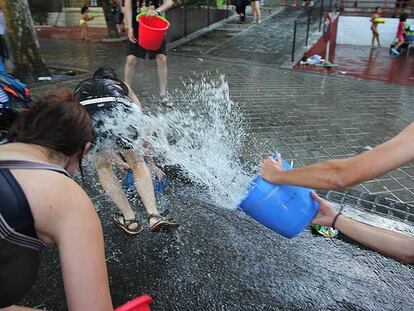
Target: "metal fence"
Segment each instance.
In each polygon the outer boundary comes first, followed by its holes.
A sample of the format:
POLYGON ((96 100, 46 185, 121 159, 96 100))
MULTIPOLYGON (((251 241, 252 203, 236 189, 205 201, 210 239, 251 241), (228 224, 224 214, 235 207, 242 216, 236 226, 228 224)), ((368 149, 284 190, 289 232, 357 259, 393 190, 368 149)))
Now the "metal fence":
POLYGON ((310 34, 317 31, 321 32, 323 19, 326 12, 331 12, 335 10, 336 6, 335 0, 320 0, 315 2, 314 6, 309 8, 295 19, 293 23, 292 48, 291 55, 292 63, 295 59, 295 54, 298 47, 308 46, 310 34))
POLYGON ((210 26, 215 23, 221 20, 226 19, 230 16, 230 0, 225 0, 224 5, 217 6, 216 0, 183 0, 180 4, 176 5, 166 12, 166 17, 171 23, 171 27, 169 31, 169 41, 174 41, 183 38, 196 31, 210 26))

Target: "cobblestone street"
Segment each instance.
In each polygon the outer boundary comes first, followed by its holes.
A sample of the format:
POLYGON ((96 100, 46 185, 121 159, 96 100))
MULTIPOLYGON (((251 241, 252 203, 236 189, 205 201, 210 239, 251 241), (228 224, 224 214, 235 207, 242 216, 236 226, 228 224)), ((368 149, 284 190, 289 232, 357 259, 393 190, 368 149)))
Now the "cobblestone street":
MULTIPOLYGON (((112 296, 116 306, 141 293, 150 293, 154 298, 154 310, 343 310, 413 310, 413 267, 399 262, 357 245, 345 238, 331 239, 313 236, 308 229, 295 239, 289 240, 271 232, 241 213, 218 208, 198 199, 199 191, 185 183, 163 197, 182 226, 173 234, 155 234, 145 230, 137 236, 127 236, 111 223, 115 207, 107 196, 92 191, 91 195, 103 224, 112 296)), ((261 159, 277 150, 296 167, 323 160, 352 156, 377 145, 394 136, 414 120, 414 88, 376 81, 298 71, 285 68, 291 50, 287 47, 286 33, 276 33, 279 27, 290 25, 297 14, 289 9, 270 17, 261 24, 249 27, 207 54, 194 53, 186 46, 170 51, 168 58, 168 89, 184 89, 187 78, 198 79, 203 75, 216 78, 223 74, 229 85, 231 99, 240 105, 249 139, 244 142, 241 157, 248 166, 257 167, 261 159), (268 40, 261 50, 258 46, 263 38, 268 40)), ((379 219, 375 213, 395 221, 403 229, 414 225, 414 164, 409 164, 397 170, 343 192, 319 192, 333 202, 344 203, 379 219)), ((31 88, 35 98, 56 86, 74 87, 99 66, 108 65, 114 67, 122 78, 126 51, 124 43, 87 43, 42 38, 40 42, 46 63, 57 68, 75 70, 79 74, 66 80, 34 83, 31 88)), ((41 272, 41 280, 25 302, 64 311, 62 285, 56 252, 48 251, 41 272), (54 287, 54 295, 44 294, 54 287)), ((133 88, 148 110, 158 106, 158 84, 155 62, 146 60, 138 63, 133 88)), ((148 227, 142 206, 135 202, 134 207, 144 227, 148 227)))

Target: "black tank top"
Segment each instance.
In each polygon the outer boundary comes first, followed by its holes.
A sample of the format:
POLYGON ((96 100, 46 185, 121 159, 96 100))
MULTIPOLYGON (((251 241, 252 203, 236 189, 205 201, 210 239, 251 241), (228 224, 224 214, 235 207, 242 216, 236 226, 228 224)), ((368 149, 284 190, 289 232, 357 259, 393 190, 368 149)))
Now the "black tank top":
POLYGON ((163 0, 141 0, 137 1, 135 0, 131 0, 131 11, 132 25, 135 32, 137 32, 138 28, 138 23, 136 19, 137 15, 141 12, 141 8, 144 6, 148 7, 149 6, 154 6, 155 9, 159 7, 163 4, 163 0))
POLYGON ((52 170, 69 176, 65 170, 58 166, 41 163, 25 161, 0 161, 0 309, 19 302, 22 298, 31 288, 36 281, 39 267, 41 250, 46 247, 45 243, 38 239, 34 226, 34 220, 26 197, 21 187, 10 171, 12 169, 33 169, 52 170))

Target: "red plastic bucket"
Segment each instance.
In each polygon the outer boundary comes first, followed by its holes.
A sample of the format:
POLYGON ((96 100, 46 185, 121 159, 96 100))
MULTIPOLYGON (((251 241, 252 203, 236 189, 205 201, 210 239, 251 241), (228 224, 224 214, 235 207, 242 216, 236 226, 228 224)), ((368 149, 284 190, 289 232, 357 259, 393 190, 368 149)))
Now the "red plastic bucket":
POLYGON ((144 294, 134 299, 115 309, 114 311, 151 311, 149 305, 150 305, 152 301, 152 297, 148 295, 144 294))
POLYGON ((147 50, 155 51, 159 49, 170 26, 170 23, 164 18, 158 15, 152 17, 148 17, 146 13, 142 13, 137 16, 137 20, 139 23, 139 27, 138 42, 140 46, 147 50))

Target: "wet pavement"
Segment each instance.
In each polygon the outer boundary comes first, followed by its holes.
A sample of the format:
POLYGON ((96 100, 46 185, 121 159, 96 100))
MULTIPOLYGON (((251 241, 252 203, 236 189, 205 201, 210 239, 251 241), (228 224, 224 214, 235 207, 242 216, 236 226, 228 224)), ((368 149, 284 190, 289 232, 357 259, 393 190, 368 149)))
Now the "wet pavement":
MULTIPOLYGON (((196 199, 199 195, 199 190, 178 184, 174 192, 163 197, 169 202, 172 214, 183 224, 175 233, 151 233, 146 230, 138 236, 129 236, 112 224, 113 205, 106 197, 97 195, 92 198, 98 203, 99 215, 103 223, 112 295, 115 307, 143 293, 151 294, 154 299, 152 310, 224 310, 228 311, 249 310, 254 311, 267 310, 413 310, 414 304, 412 297, 414 293, 413 267, 398 262, 356 245, 342 237, 338 239, 327 239, 320 236, 313 236, 308 230, 290 241, 257 224, 241 212, 217 208, 196 199)), ((45 254, 38 283, 27 300, 33 305, 64 311, 64 295, 57 253, 50 250, 45 254)), ((134 204, 144 227, 147 228, 141 205, 134 204)))
POLYGON ((298 69, 308 71, 341 75, 351 76, 364 79, 384 81, 390 83, 414 87, 414 54, 407 54, 405 53, 400 56, 392 56, 389 52, 389 48, 383 47, 384 48, 344 45, 337 45, 335 49, 335 55, 331 62, 338 66, 329 69, 313 66, 297 66, 298 69))
MULTIPOLYGON (((164 199, 170 210, 183 225, 175 234, 153 234, 146 232, 136 237, 127 236, 110 222, 115 207, 106 196, 98 194, 86 184, 86 189, 96 204, 103 222, 113 298, 116 305, 142 293, 149 293, 155 297, 154 310, 307 310, 312 309, 341 310, 414 310, 412 298, 414 293, 413 268, 360 247, 343 238, 331 240, 313 236, 307 231, 294 240, 287 240, 256 224, 241 213, 217 208, 199 200, 201 191, 187 185, 179 185, 164 199)), ((260 42, 249 39, 252 35, 248 30, 235 38, 242 46, 230 41, 218 54, 202 56, 176 52, 169 54, 169 88, 185 88, 187 77, 195 79, 201 74, 210 74, 213 78, 224 73, 229 84, 231 98, 239 104, 245 117, 249 139, 245 141, 241 156, 248 166, 256 166, 262 157, 276 150, 297 166, 328 159, 350 156, 362 152, 366 146, 375 146, 395 135, 414 120, 413 100, 414 88, 375 81, 302 72, 280 68, 276 60, 271 67, 266 58, 251 52, 252 59, 246 59, 245 54, 236 52, 243 49, 255 50, 260 42)), ((414 165, 410 164, 374 180, 362 184, 345 193, 335 192, 325 193, 330 200, 401 221, 409 225, 414 224, 414 165)), ((52 65, 86 72, 66 81, 51 84, 37 83, 32 87, 35 97, 55 86, 73 87, 99 65, 111 65, 121 74, 125 57, 125 47, 121 44, 84 43, 42 39, 41 44, 47 62, 52 65)), ((32 305, 38 305, 64 311, 62 287, 56 252, 47 251, 42 269, 40 279, 27 301, 32 305)), ((142 61, 139 65, 133 87, 148 109, 156 108, 157 80, 154 62, 142 61)), ((250 29, 260 32, 275 32, 264 23, 250 29)), ((283 49, 286 45, 286 40, 277 41, 278 36, 270 43, 283 49)), ((141 213, 142 207, 135 204, 135 209, 141 213)), ((262 47, 265 53, 273 48, 262 47)))

